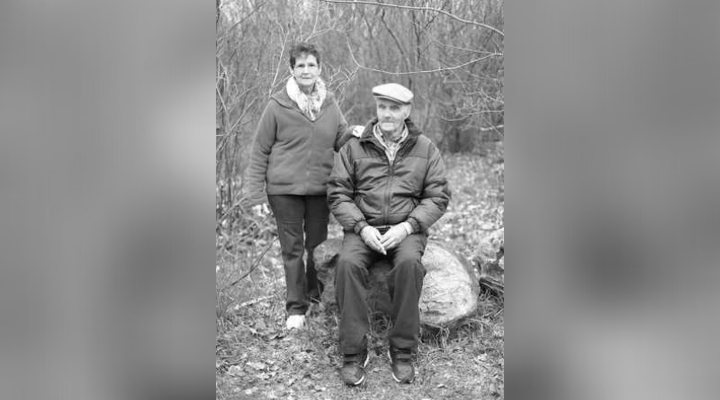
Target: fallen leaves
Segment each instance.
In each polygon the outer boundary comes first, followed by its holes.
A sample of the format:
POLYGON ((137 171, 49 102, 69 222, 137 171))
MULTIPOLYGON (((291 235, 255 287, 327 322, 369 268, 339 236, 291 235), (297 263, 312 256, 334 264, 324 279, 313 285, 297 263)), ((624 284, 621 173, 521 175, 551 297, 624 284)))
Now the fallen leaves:
POLYGON ((247 362, 246 365, 256 370, 262 370, 266 368, 266 366, 264 363, 260 362, 254 362, 250 361, 252 362, 247 362))
POLYGON ((469 259, 476 255, 480 243, 489 233, 503 227, 504 197, 497 194, 504 193, 504 168, 494 161, 470 155, 454 155, 448 162, 448 177, 452 193, 452 198, 446 213, 431 229, 431 238, 442 241, 450 248, 469 259))
MULTIPOLYGON (((224 330, 219 330, 216 348, 216 398, 220 400, 241 398, 301 400, 305 399, 396 398, 436 399, 449 398, 503 398, 504 376, 502 309, 492 297, 485 298, 483 311, 440 345, 428 338, 422 340, 419 367, 420 374, 415 384, 400 387, 391 379, 387 357, 373 357, 368 368, 368 383, 361 389, 347 388, 340 381, 337 370, 342 361, 337 352, 337 322, 333 314, 321 309, 311 310, 306 319, 310 329, 289 332, 284 329, 284 278, 281 267, 279 246, 273 246, 255 271, 232 293, 244 307, 232 308, 224 315, 228 321, 224 330)), ((502 170, 498 165, 475 156, 448 156, 448 169, 453 195, 448 212, 431 230, 432 237, 469 260, 478 253, 482 239, 503 226, 502 170)), ((236 279, 239 272, 235 257, 228 256, 217 261, 216 270, 218 277, 228 273, 228 280, 236 279)), ((371 332, 368 343, 376 355, 387 351, 387 340, 383 332, 371 332)), ((336 223, 330 227, 331 232, 338 227, 336 223)))

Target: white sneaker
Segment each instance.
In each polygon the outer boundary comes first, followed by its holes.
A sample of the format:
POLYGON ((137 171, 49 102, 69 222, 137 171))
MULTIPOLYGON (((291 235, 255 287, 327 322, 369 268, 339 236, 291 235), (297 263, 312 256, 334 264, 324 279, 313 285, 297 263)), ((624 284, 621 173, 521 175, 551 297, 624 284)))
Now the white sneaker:
POLYGON ((299 329, 304 328, 305 324, 305 316, 303 315, 290 315, 287 320, 286 325, 286 326, 288 330, 295 329, 299 329))

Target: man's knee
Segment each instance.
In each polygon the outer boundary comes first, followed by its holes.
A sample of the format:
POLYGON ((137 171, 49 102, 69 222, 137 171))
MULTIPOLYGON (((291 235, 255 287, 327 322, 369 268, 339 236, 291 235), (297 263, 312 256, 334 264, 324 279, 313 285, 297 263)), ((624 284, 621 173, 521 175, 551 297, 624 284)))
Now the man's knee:
POLYGON ((357 258, 341 252, 338 257, 336 267, 338 274, 350 274, 355 275, 364 273, 365 269, 358 261, 357 258))
POLYGON ((407 274, 424 277, 426 271, 421 261, 421 257, 405 257, 403 258, 399 258, 395 267, 400 273, 407 274))

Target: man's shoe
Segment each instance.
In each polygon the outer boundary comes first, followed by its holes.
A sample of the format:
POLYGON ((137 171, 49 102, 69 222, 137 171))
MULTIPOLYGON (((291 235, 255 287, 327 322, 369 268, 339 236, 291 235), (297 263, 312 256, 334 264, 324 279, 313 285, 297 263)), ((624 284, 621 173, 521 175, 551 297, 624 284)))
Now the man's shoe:
POLYGON ((365 379, 365 368, 369 361, 369 356, 367 350, 359 354, 348 354, 344 355, 344 361, 340 372, 342 380, 346 385, 355 386, 362 384, 365 379))
POLYGON ((410 350, 394 348, 390 346, 389 353, 392 366, 392 375, 395 381, 401 383, 411 383, 415 376, 415 371, 412 360, 412 354, 410 350))
POLYGON ((287 320, 286 322, 286 326, 288 330, 296 329, 300 329, 304 328, 305 324, 305 316, 303 315, 290 315, 287 320))

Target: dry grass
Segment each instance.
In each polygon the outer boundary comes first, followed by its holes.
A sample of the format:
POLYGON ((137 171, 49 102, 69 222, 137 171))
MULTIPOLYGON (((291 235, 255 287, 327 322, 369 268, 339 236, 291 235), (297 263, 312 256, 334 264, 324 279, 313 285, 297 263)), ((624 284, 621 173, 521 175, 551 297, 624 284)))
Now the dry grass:
MULTIPOLYGON (((236 235, 218 236, 217 297, 216 398, 221 399, 468 399, 495 399, 504 397, 504 321, 502 301, 489 292, 481 293, 478 311, 451 330, 424 330, 417 360, 418 377, 412 385, 398 385, 391 377, 386 336, 387 321, 383 315, 374 316, 369 339, 371 358, 368 366, 366 383, 356 388, 347 387, 340 382, 338 370, 342 359, 337 350, 337 319, 335 312, 317 305, 309 310, 307 321, 309 329, 288 333, 284 328, 284 278, 277 241, 273 238, 274 225, 269 218, 239 221, 232 229, 237 232, 248 232, 248 226, 254 226, 254 241, 236 235), (257 265, 253 271, 233 286, 228 286, 250 270, 252 265, 257 265)), ((470 156, 449 158, 448 164, 454 196, 450 211, 456 215, 441 222, 433 235, 464 256, 472 256, 472 224, 498 223, 497 215, 502 213, 502 199, 492 193, 501 192, 492 165, 470 156), (465 224, 464 229, 452 229, 452 224, 465 224), (451 234, 458 231, 468 233, 451 238, 451 234)), ((338 226, 332 226, 330 235, 340 235, 338 226)))

